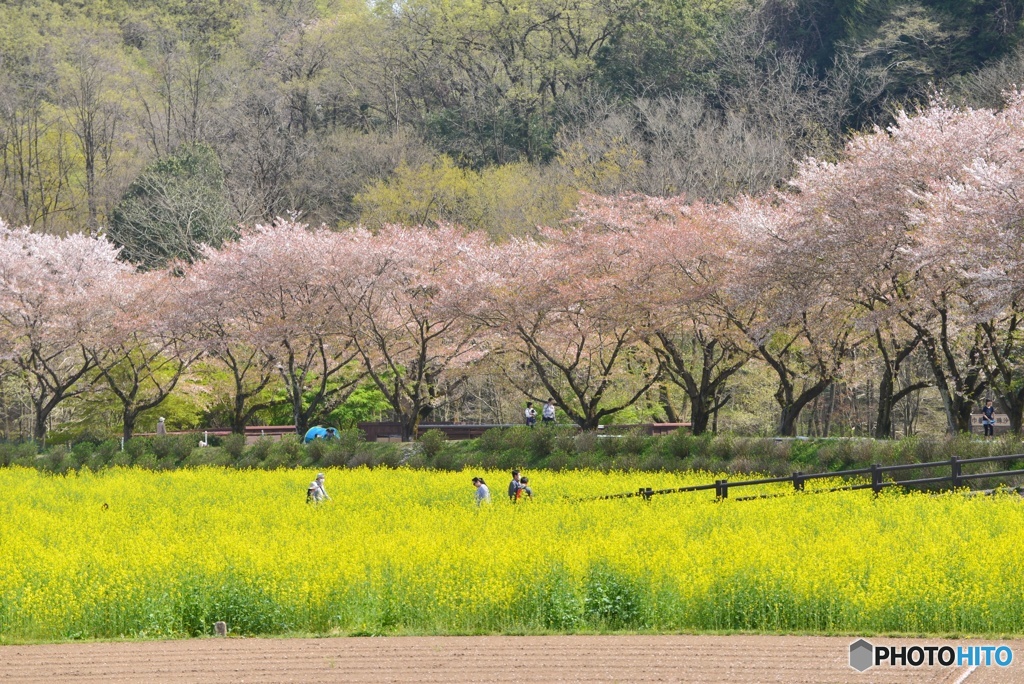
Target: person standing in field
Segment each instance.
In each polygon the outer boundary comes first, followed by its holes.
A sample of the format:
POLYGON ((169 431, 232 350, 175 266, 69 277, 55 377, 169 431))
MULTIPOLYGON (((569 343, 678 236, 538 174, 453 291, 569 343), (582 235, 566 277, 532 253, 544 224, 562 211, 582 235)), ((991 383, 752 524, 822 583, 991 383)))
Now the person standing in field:
POLYGON ((555 420, 556 412, 555 406, 552 398, 549 398, 543 407, 542 412, 542 420, 543 424, 554 424, 555 420))
POLYGON ((984 430, 984 437, 994 437, 994 428, 995 422, 993 400, 988 400, 985 406, 982 410, 982 422, 984 430))
POLYGON ((157 437, 162 437, 166 436, 165 417, 160 417, 157 424, 156 429, 156 433, 157 437))
POLYGON ((474 477, 472 481, 476 489, 475 499, 478 507, 485 503, 490 503, 490 495, 489 490, 482 477, 474 477))
POLYGON ((525 412, 524 410, 525 422, 528 427, 532 427, 535 425, 537 413, 533 406, 532 402, 527 402, 525 412))
POLYGON ((320 503, 329 499, 329 495, 325 492, 324 484, 325 478, 324 473, 318 473, 315 480, 309 486, 307 490, 307 503, 320 503))
POLYGON ((508 488, 508 495, 512 503, 515 503, 518 498, 519 498, 521 486, 520 481, 520 474, 518 470, 512 470, 512 479, 508 488))
POLYGON ((532 490, 529 486, 529 478, 524 476, 520 481, 520 489, 519 496, 525 495, 527 498, 532 499, 533 495, 532 490))

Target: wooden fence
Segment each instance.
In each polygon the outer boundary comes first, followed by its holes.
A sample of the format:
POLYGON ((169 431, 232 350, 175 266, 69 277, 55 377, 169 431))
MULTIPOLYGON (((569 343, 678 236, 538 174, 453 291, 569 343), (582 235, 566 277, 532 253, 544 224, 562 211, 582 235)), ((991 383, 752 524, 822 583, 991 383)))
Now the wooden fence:
MULTIPOLYGON (((961 459, 954 457, 943 461, 883 466, 874 464, 864 468, 841 471, 814 473, 794 472, 791 476, 730 482, 724 478, 711 483, 668 489, 641 488, 636 492, 632 492, 596 497, 586 500, 601 500, 638 497, 646 499, 659 495, 705 491, 714 491, 716 501, 727 499, 731 489, 749 486, 788 483, 792 484, 794 492, 804 492, 806 481, 829 478, 870 477, 870 482, 859 483, 808 492, 819 493, 870 489, 875 495, 887 488, 898 487, 908 488, 938 485, 937 489, 943 489, 942 485, 949 483, 948 489, 958 489, 966 486, 969 482, 991 478, 1024 477, 1024 469, 1011 469, 972 473, 965 473, 963 467, 986 463, 1024 460, 1024 454, 961 459), (906 480, 886 479, 886 474, 933 468, 950 468, 949 474, 938 476, 906 480)), ((737 497, 737 501, 780 497, 788 494, 761 494, 737 497)))

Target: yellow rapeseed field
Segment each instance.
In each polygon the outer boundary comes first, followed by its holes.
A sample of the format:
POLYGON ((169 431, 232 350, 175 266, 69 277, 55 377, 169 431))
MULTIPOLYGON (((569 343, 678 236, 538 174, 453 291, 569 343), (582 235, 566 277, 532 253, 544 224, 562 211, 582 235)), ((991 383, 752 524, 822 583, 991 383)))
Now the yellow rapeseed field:
POLYGON ((531 472, 536 499, 512 505, 505 498, 508 474, 375 469, 327 470, 326 488, 333 500, 318 506, 305 504, 305 489, 316 473, 304 470, 242 471, 207 468, 169 472, 123 469, 56 477, 13 467, 0 472, 0 640, 177 636, 210 634, 214 620, 226 620, 234 633, 331 632, 345 634, 618 630, 746 630, 1019 634, 1024 632, 1024 577, 1019 556, 1024 544, 1024 503, 1018 496, 908 495, 849 492, 715 503, 710 492, 639 499, 580 502, 575 497, 708 482, 714 474, 531 472), (477 508, 470 477, 481 473, 491 486, 493 504, 477 508))

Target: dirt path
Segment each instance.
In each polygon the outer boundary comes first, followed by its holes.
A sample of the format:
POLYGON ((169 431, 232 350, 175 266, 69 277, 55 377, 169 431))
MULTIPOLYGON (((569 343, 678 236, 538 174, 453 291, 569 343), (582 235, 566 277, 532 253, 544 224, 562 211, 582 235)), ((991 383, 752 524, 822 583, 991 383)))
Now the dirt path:
MULTIPOLYGON (((307 639, 210 639, 157 642, 97 643, 0 647, 0 682, 357 682, 361 683, 506 682, 776 682, 818 684, 837 682, 940 682, 948 684, 983 684, 989 682, 1024 682, 1024 642, 1002 642, 1014 648, 1015 662, 1009 668, 979 668, 969 673, 967 667, 873 668, 862 674, 848 667, 848 648, 853 638, 750 636, 571 636, 567 637, 399 637, 307 639)), ((966 641, 906 640, 899 643, 966 645, 966 641)), ((873 644, 894 643, 886 639, 870 639, 873 644)))

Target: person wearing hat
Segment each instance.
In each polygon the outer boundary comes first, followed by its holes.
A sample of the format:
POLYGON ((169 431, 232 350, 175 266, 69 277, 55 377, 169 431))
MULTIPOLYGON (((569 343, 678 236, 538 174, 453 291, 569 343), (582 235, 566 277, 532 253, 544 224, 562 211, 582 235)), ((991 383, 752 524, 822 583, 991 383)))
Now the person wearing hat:
POLYGON ((158 437, 162 437, 166 436, 165 417, 160 417, 157 424, 156 429, 156 434, 158 437))
POLYGON ((307 492, 307 503, 320 503, 326 500, 330 499, 324 488, 325 475, 322 472, 317 475, 315 480, 309 485, 307 492))

